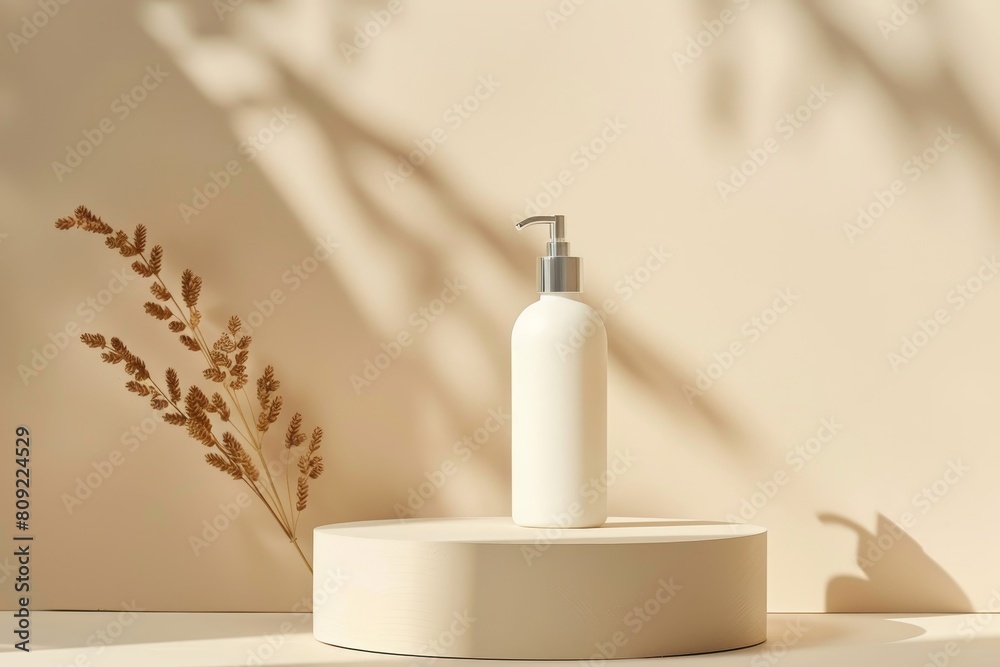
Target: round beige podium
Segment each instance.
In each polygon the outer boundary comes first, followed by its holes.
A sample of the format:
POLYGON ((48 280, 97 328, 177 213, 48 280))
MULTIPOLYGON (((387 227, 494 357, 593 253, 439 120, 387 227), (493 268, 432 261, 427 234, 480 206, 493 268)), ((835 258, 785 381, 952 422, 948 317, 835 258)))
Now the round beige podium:
POLYGON ((766 530, 752 525, 667 519, 610 518, 603 527, 587 529, 535 529, 516 526, 510 518, 411 519, 334 524, 314 529, 314 635, 319 641, 347 648, 407 655, 470 658, 596 660, 689 654, 740 648, 764 641, 766 614, 766 530))

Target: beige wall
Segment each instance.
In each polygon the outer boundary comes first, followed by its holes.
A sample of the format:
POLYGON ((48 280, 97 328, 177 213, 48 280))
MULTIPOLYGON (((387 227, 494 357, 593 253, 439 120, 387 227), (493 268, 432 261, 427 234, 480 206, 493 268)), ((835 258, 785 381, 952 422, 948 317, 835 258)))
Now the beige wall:
MULTIPOLYGON (((100 608, 286 610, 308 593, 308 576, 266 512, 254 503, 197 556, 189 543, 242 489, 200 461, 203 449, 123 390, 121 372, 75 341, 24 382, 18 370, 68 325, 124 337, 159 373, 169 361, 193 378, 185 353, 141 311, 146 288, 134 279, 99 312, 90 306, 125 263, 87 235, 56 232, 51 222, 84 202, 117 227, 146 223, 173 277, 188 266, 204 276, 203 313, 216 328, 233 312, 254 324, 254 361, 275 363, 288 405, 326 429, 327 472, 313 490, 304 525, 395 516, 394 506, 451 459, 457 468, 417 515, 506 514, 509 501, 509 428, 505 425, 468 459, 453 446, 509 406, 508 343, 513 318, 533 299, 533 261, 542 239, 511 227, 530 199, 566 216, 574 250, 585 258, 587 294, 595 306, 610 300, 610 447, 633 458, 609 491, 614 514, 719 519, 742 515, 770 529, 769 609, 776 611, 868 610, 935 611, 983 608, 1000 585, 996 425, 1000 369, 1000 281, 995 281, 1000 153, 997 8, 988 2, 928 3, 891 33, 892 3, 410 1, 356 54, 344 49, 387 3, 246 2, 220 17, 208 2, 69 3, 16 50, 7 36, 0 58, 0 274, 4 300, 3 429, 26 423, 34 433, 35 604, 40 608, 100 608), (404 330, 414 341, 359 394, 350 379, 404 330), (114 130, 69 174, 52 169, 104 117, 114 130), (415 174, 396 182, 397 158, 429 138, 445 139, 415 174), (181 209, 229 162, 240 171, 194 216, 181 209), (112 455, 121 465, 70 512, 64 499, 112 455), (468 287, 432 323, 420 315, 450 279, 468 287), (114 101, 142 83, 148 66, 168 74, 132 110, 114 101), (304 281, 288 272, 312 254, 319 238, 339 245, 304 281), (274 108, 291 113, 273 121, 279 132, 254 159, 239 144, 271 123, 274 108), (763 164, 731 193, 718 185, 754 154, 763 164), (876 212, 892 200, 867 229, 852 229, 861 206, 876 212), (659 271, 645 269, 651 249, 672 255, 659 271), (924 345, 899 364, 903 336, 924 345), (272 317, 252 316, 279 290, 272 317), (701 31, 702 53, 678 60, 701 31), (923 171, 910 160, 924 152, 936 161, 923 171), (465 118, 448 110, 458 103, 478 107, 465 118)), ((20 31, 38 6, 25 0, 0 7, 3 32, 20 31)))

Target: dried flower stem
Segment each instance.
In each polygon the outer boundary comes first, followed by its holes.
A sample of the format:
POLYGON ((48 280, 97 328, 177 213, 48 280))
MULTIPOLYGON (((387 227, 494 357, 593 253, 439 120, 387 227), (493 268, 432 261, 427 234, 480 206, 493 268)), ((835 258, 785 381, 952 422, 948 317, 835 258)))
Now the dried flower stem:
POLYGON ((312 567, 297 541, 298 520, 308 501, 309 481, 318 478, 323 471, 322 456, 318 453, 323 434, 321 428, 315 428, 305 453, 298 457, 295 503, 292 496, 291 451, 309 439, 301 430, 301 414, 295 413, 289 423, 285 437, 286 457, 283 461, 287 508, 273 477, 264 448, 264 435, 279 417, 283 404, 282 396, 274 394, 281 385, 268 365, 257 381, 257 397, 261 412, 255 412, 254 403, 244 386, 250 381, 246 368, 251 340, 249 335, 240 335, 242 324, 236 315, 229 319, 227 329, 211 346, 201 326, 201 315, 197 308, 202 279, 187 269, 181 275, 182 305, 167 286, 161 274, 163 250, 158 244, 146 253, 146 228, 139 224, 131 237, 123 231, 116 231, 82 205, 70 217, 58 219, 56 227, 64 230, 76 228, 105 236, 105 245, 126 257, 139 257, 131 266, 139 275, 153 279, 149 289, 156 300, 144 303, 145 313, 165 323, 188 350, 200 352, 209 366, 203 372, 205 379, 220 385, 227 398, 216 392, 210 397, 195 385, 191 384, 181 406, 182 392, 178 374, 171 367, 166 370, 167 391, 161 387, 147 370, 145 362, 137 356, 118 338, 106 339, 102 334, 86 333, 80 336, 83 344, 102 351, 102 360, 111 364, 125 363, 125 372, 133 378, 125 384, 128 391, 147 398, 154 409, 164 411, 163 419, 173 425, 186 427, 190 437, 213 450, 204 457, 211 466, 245 483, 267 508, 310 571, 312 567), (209 412, 232 429, 222 432, 222 442, 215 432, 209 412), (256 453, 256 460, 243 446, 240 440, 256 453))
MULTIPOLYGON (((277 501, 278 493, 270 473, 269 467, 263 453, 261 443, 253 438, 254 431, 248 423, 239 400, 228 383, 223 383, 227 393, 243 423, 246 433, 234 426, 238 434, 252 446, 257 453, 270 485, 270 489, 264 488, 271 502, 265 502, 289 538, 294 540, 294 534, 291 521, 286 517, 282 504, 277 501), (277 514, 271 506, 272 503, 279 510, 277 514)), ((160 270, 156 267, 151 274, 163 289, 170 294, 170 299, 175 306, 177 315, 186 326, 193 332, 200 346, 200 350, 208 363, 213 367, 218 369, 219 365, 208 352, 210 347, 200 327, 200 322, 192 322, 190 318, 167 287, 160 274, 160 270)), ((152 266, 143 252, 138 253, 147 266, 152 266)), ((255 485, 251 485, 259 497, 264 500, 255 485)))

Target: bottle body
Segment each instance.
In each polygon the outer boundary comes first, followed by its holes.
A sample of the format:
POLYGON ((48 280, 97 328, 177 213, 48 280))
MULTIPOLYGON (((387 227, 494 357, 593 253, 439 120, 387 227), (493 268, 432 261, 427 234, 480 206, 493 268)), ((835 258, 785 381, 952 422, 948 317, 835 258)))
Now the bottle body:
POLYGON ((606 487, 603 480, 607 465, 607 336, 602 320, 596 311, 581 301, 576 293, 544 294, 521 313, 514 325, 511 338, 512 384, 511 424, 512 432, 512 516, 515 523, 522 526, 576 528, 601 526, 607 518, 606 487))

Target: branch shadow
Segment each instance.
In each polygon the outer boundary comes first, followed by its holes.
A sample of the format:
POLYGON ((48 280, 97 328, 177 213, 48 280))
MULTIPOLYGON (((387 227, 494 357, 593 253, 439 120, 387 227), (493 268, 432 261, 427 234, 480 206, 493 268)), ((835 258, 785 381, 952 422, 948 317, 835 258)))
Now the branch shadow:
MULTIPOLYGON (((429 277, 433 268, 441 265, 442 252, 408 231, 401 218, 369 191, 358 174, 363 173, 362 160, 370 151, 389 161, 409 150, 405 143, 393 140, 388 132, 378 130, 358 118, 330 94, 322 93, 287 65, 279 61, 275 64, 292 99, 310 111, 319 122, 328 142, 329 154, 336 161, 348 190, 373 225, 394 243, 417 255, 424 283, 435 284, 429 277)), ((747 443, 744 430, 731 412, 716 399, 707 395, 690 404, 682 392, 683 373, 681 364, 645 344, 626 328, 617 326, 609 341, 609 357, 672 414, 692 418, 709 427, 726 443, 734 448, 747 443)), ((485 207, 476 204, 436 165, 427 163, 415 168, 411 179, 417 181, 446 215, 441 218, 453 220, 494 252, 527 291, 533 283, 533 276, 525 269, 534 255, 513 240, 513 235, 504 233, 496 218, 485 216, 479 211, 485 207)), ((509 351, 508 338, 495 328, 481 309, 472 307, 479 332, 488 339, 497 359, 505 359, 509 351)), ((596 294, 584 298, 592 306, 602 301, 596 294)))
POLYGON ((832 578, 827 584, 826 612, 962 613, 974 611, 971 602, 959 585, 904 529, 883 515, 878 513, 876 533, 872 533, 856 522, 837 514, 823 513, 817 516, 825 524, 843 526, 854 532, 858 540, 856 563, 863 570, 865 577, 843 575, 832 578))

